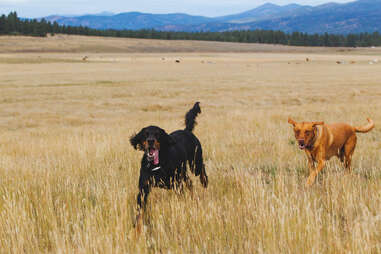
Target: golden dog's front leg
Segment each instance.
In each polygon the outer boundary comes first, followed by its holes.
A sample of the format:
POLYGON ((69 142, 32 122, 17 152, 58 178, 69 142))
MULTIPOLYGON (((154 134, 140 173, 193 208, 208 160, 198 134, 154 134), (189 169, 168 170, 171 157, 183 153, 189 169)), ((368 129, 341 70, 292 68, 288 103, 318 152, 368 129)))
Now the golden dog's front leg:
POLYGON ((310 187, 315 181, 315 179, 319 172, 323 169, 325 164, 325 160, 321 159, 318 162, 318 164, 316 170, 312 170, 311 169, 310 174, 305 185, 306 187, 310 187))
MULTIPOLYGON (((308 180, 309 179, 315 170, 315 167, 314 160, 311 153, 308 151, 306 151, 306 153, 308 161, 309 172, 309 176, 308 180)), ((307 187, 307 182, 306 185, 307 187)))
POLYGON ((307 153, 308 163, 310 176, 311 174, 315 169, 315 166, 314 161, 311 154, 309 153, 307 153))

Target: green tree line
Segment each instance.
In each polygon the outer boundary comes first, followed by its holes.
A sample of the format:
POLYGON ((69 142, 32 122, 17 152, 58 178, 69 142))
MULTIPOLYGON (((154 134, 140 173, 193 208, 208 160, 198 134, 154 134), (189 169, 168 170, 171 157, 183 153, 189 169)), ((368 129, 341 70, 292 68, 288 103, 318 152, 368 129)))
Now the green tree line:
POLYGON ((24 35, 45 37, 48 33, 53 35, 57 33, 64 34, 111 37, 134 38, 159 39, 172 40, 192 40, 215 41, 230 42, 275 44, 299 46, 316 46, 339 47, 358 47, 381 46, 381 34, 378 32, 341 35, 339 34, 311 34, 300 32, 286 33, 281 31, 263 30, 246 30, 219 32, 179 32, 159 31, 150 29, 136 30, 118 30, 108 29, 104 30, 96 29, 80 26, 70 26, 60 25, 56 22, 51 23, 44 19, 39 20, 33 19, 20 19, 16 12, 12 12, 7 15, 0 16, 0 35, 24 35))

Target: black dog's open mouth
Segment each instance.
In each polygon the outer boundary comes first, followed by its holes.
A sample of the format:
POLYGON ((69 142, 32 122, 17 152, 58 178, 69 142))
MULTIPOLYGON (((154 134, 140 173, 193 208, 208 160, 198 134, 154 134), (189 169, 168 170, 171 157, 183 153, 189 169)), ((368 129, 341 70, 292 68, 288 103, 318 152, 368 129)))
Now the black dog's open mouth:
POLYGON ((149 148, 147 153, 147 157, 149 161, 153 161, 154 165, 158 165, 159 163, 159 150, 154 148, 149 148))

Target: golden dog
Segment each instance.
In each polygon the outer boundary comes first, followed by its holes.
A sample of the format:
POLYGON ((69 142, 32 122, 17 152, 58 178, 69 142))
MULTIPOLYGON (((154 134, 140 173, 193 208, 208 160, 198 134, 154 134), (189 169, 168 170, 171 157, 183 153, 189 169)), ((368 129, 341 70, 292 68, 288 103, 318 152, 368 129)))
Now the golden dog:
POLYGON ((344 164, 345 168, 350 171, 352 156, 357 142, 356 132, 364 133, 368 132, 374 128, 374 122, 368 117, 368 124, 361 127, 354 127, 348 124, 343 123, 325 124, 322 122, 296 122, 289 117, 288 123, 292 124, 294 129, 295 137, 298 142, 300 149, 305 150, 307 155, 310 172, 306 185, 309 186, 313 184, 317 175, 325 167, 325 162, 333 156, 337 156, 344 164), (315 164, 317 161, 317 166, 315 169, 315 164))

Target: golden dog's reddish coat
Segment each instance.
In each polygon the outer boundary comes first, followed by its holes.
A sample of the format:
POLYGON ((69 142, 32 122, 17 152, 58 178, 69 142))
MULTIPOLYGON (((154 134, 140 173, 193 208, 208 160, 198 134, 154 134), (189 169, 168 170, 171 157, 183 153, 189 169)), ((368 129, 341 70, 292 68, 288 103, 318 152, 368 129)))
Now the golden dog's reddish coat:
POLYGON ((313 184, 318 173, 324 168, 325 162, 333 156, 337 156, 344 164, 346 169, 350 171, 352 156, 357 142, 356 132, 366 133, 374 128, 374 122, 368 117, 368 124, 361 127, 354 127, 348 124, 343 123, 325 124, 322 122, 296 122, 289 117, 288 122, 293 125, 296 140, 297 140, 301 149, 305 150, 307 155, 310 172, 306 185, 309 186, 313 184), (315 169, 315 163, 317 163, 317 167, 315 169))

